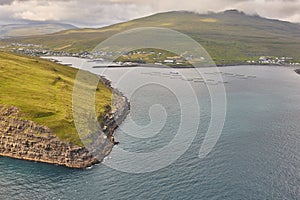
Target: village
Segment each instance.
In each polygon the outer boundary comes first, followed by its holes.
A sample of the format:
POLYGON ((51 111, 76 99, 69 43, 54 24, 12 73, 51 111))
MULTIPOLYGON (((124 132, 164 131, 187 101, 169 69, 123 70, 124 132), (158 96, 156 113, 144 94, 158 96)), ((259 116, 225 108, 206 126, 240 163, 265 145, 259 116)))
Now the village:
MULTIPOLYGON (((201 62, 205 63, 206 59, 203 57, 195 58, 191 55, 174 55, 170 52, 153 50, 137 50, 129 52, 115 51, 82 51, 75 53, 68 52, 64 51, 57 51, 45 48, 41 45, 37 44, 32 44, 12 43, 12 44, 0 47, 0 49, 8 49, 13 52, 30 56, 37 57, 45 56, 64 57, 76 57, 85 59, 96 60, 111 60, 113 57, 118 59, 113 59, 117 63, 124 65, 128 65, 153 64, 157 65, 180 66, 189 66, 193 63, 197 62, 201 62)), ((300 63, 295 61, 293 57, 260 56, 260 57, 251 59, 239 64, 260 65, 281 65, 296 66, 300 65, 300 63)))
POLYGON ((295 62, 293 57, 284 57, 266 56, 260 56, 258 60, 248 60, 247 63, 250 64, 268 65, 300 65, 300 63, 299 62, 295 62))

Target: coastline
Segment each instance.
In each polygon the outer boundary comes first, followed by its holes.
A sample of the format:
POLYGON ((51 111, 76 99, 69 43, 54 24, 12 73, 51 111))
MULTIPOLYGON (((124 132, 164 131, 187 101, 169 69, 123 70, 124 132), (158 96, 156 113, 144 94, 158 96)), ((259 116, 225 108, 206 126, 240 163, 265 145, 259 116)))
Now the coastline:
MULTIPOLYGON (((167 65, 161 65, 150 63, 138 63, 132 62, 131 65, 109 65, 111 66, 101 65, 102 66, 96 65, 91 68, 118 68, 129 67, 127 68, 133 67, 131 68, 140 67, 147 67, 160 68, 164 68, 167 66, 174 69, 182 69, 195 68, 194 66, 182 65, 171 65, 165 64, 167 65)), ((273 66, 292 67, 296 67, 300 66, 300 65, 282 64, 272 64, 252 63, 248 63, 242 62, 244 63, 232 63, 222 64, 208 65, 204 65, 200 67, 203 68, 212 67, 216 67, 223 68, 221 67, 240 66, 273 66)), ((62 57, 79 58, 81 57, 71 56, 43 56, 40 58, 48 59, 53 62, 59 63, 63 65, 68 66, 72 65, 70 64, 72 63, 60 63, 61 62, 55 58, 62 57)))
POLYGON ((68 142, 61 141, 48 127, 39 125, 31 121, 22 119, 19 114, 19 109, 14 106, 0 106, 0 156, 8 157, 23 160, 46 163, 51 164, 68 167, 68 168, 85 169, 101 162, 111 152, 113 147, 119 143, 114 141, 113 133, 117 129, 119 124, 125 119, 130 109, 130 105, 127 98, 119 91, 111 87, 110 81, 103 77, 99 77, 101 82, 114 91, 115 104, 113 109, 106 113, 102 120, 101 127, 103 132, 107 135, 106 140, 102 144, 100 153, 98 150, 95 155, 85 147, 74 145, 68 142))

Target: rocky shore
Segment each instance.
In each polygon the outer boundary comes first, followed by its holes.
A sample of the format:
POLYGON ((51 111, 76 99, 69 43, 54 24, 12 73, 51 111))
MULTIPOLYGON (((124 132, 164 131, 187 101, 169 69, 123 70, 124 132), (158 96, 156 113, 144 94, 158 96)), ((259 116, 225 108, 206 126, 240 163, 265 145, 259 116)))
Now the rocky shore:
MULTIPOLYGON (((114 90, 114 96, 115 98, 113 108, 103 117, 101 125, 102 130, 105 135, 105 140, 101 140, 101 143, 94 143, 102 146, 96 148, 98 152, 91 152, 85 147, 75 145, 62 141, 47 127, 39 125, 31 121, 22 119, 19 114, 20 110, 14 106, 10 106, 0 105, 0 156, 46 163, 81 169, 89 167, 102 161, 111 151, 114 145, 118 143, 114 141, 113 133, 120 123, 124 120, 128 113, 130 108, 128 100, 118 91, 114 90)), ((111 88, 110 82, 101 76, 101 81, 111 88)))

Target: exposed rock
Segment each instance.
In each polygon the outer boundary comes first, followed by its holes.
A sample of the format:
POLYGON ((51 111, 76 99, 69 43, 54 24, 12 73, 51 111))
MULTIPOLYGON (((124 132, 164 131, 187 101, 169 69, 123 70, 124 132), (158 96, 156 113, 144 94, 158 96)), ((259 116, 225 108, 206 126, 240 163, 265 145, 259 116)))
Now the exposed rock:
MULTIPOLYGON (((119 143, 114 141, 113 133, 114 131, 127 115, 130 108, 126 97, 125 97, 118 91, 114 90, 115 101, 113 107, 103 118, 101 125, 104 134, 95 136, 98 138, 93 138, 93 143, 94 149, 89 149, 75 145, 59 140, 55 134, 47 127, 39 125, 31 121, 27 120, 21 119, 19 115, 19 108, 12 106, 9 107, 4 105, 0 106, 0 155, 3 156, 14 158, 60 165, 72 168, 84 168, 89 167, 102 161, 111 151, 114 145, 119 143)), ((101 77, 101 79, 107 86, 111 87, 108 80, 101 77)))
POLYGON ((84 168, 100 162, 95 158, 84 148, 61 141, 47 127, 38 125, 31 121, 23 120, 18 117, 18 108, 12 106, 10 107, 2 106, 0 110, 0 155, 8 157, 33 161, 55 164, 75 168, 84 168))

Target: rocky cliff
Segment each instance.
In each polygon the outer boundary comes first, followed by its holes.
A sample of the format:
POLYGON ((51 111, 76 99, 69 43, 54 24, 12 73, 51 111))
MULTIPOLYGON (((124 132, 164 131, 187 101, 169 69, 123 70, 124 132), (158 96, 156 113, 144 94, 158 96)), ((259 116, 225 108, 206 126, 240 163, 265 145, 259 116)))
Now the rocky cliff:
MULTIPOLYGON (((129 111, 129 104, 126 97, 125 97, 118 91, 114 93, 115 99, 113 108, 103 117, 101 125, 104 135, 105 139, 98 140, 96 137, 96 141, 102 141, 94 144, 101 145, 96 148, 98 152, 90 152, 86 147, 82 147, 59 140, 53 132, 49 128, 37 124, 31 121, 22 119, 19 114, 20 111, 17 107, 4 105, 0 106, 0 155, 3 156, 14 158, 60 165, 72 168, 86 168, 102 161, 110 152, 115 144, 117 144, 114 140, 113 133, 114 131, 127 115, 129 111)), ((102 77, 102 79, 109 88, 110 86, 110 82, 102 77)))

